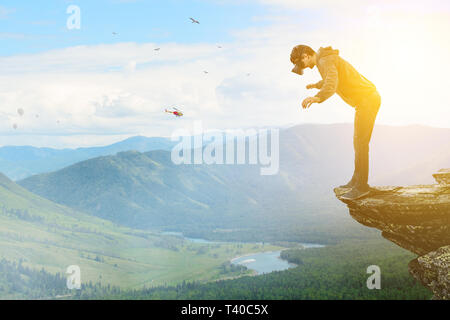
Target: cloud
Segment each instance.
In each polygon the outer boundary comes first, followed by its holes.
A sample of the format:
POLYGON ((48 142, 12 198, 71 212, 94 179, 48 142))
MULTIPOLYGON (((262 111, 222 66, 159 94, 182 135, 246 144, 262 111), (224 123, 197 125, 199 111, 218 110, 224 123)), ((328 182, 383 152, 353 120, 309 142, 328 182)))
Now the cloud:
MULTIPOLYGON (((407 11, 377 7, 363 11, 361 16, 348 16, 324 7, 316 22, 277 11, 273 23, 267 26, 233 31, 234 40, 223 44, 220 50, 215 44, 199 43, 187 44, 123 43, 72 47, 35 54, 0 57, 0 103, 3 112, 0 117, 0 135, 71 136, 70 144, 75 144, 75 136, 111 135, 111 139, 135 134, 168 136, 179 127, 189 127, 194 120, 202 120, 205 129, 220 129, 308 122, 325 123, 353 121, 353 110, 335 96, 325 103, 313 105, 308 111, 299 109, 302 99, 317 92, 304 89, 305 85, 321 80, 317 70, 307 70, 302 78, 291 73, 290 52, 294 44, 305 43, 314 48, 330 45, 339 49, 341 55, 377 86, 382 96, 382 106, 377 122, 388 124, 405 124, 418 123, 446 127, 450 127, 450 119, 446 101, 447 84, 444 77, 450 70, 447 58, 450 54, 450 44, 441 41, 450 25, 447 13, 407 11), (173 106, 181 107, 186 116, 177 119, 164 113, 164 109, 173 106), (26 111, 22 118, 16 111, 20 107, 26 111), (11 129, 13 122, 18 124, 18 130, 11 129)), ((80 145, 90 140, 83 138, 80 145)), ((288 1, 284 5, 296 5, 288 1)), ((264 19, 271 18, 266 13, 264 19)))
POLYGON ((329 10, 344 9, 339 13, 343 14, 353 12, 360 9, 375 6, 386 8, 400 8, 401 10, 412 11, 440 11, 450 9, 448 1, 436 0, 430 0, 425 3, 423 1, 399 0, 345 0, 341 1, 331 0, 250 0, 262 4, 278 7, 283 7, 291 9, 317 9, 322 10, 325 8, 329 10))
POLYGON ((109 45, 76 46, 62 49, 52 50, 36 55, 18 55, 0 58, 0 69, 7 73, 29 73, 29 71, 36 72, 76 72, 80 71, 89 72, 99 72, 111 69, 123 68, 125 60, 128 64, 131 60, 137 64, 147 64, 168 63, 179 64, 204 57, 213 54, 217 52, 217 47, 209 45, 183 45, 171 43, 165 44, 163 49, 156 51, 157 45, 153 43, 140 44, 134 43, 118 43, 109 45))
POLYGON ((3 40, 10 39, 21 40, 26 38, 27 36, 25 34, 21 33, 17 33, 1 32, 0 35, 0 39, 5 39, 3 40))
POLYGON ((1 6, 0 7, 0 19, 4 19, 8 17, 10 14, 15 12, 15 9, 5 8, 7 7, 1 6))
POLYGON ((143 110, 145 102, 145 99, 129 94, 123 94, 116 96, 103 96, 103 101, 97 101, 93 102, 95 109, 94 115, 102 117, 111 118, 122 118, 136 116, 140 114, 140 110, 143 110))

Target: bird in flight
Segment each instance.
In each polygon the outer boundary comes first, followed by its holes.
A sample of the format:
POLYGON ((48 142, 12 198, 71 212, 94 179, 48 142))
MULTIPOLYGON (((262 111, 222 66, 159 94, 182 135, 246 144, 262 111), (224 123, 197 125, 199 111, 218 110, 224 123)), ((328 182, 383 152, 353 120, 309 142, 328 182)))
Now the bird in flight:
POLYGON ((208 74, 208 71, 202 71, 206 74, 208 74))
POLYGON ((119 33, 113 32, 112 33, 113 35, 117 35, 119 33))
POLYGON ((158 51, 160 50, 160 48, 156 48, 153 50, 158 51))
POLYGON ((223 47, 219 45, 218 47, 217 45, 217 48, 221 48, 223 47))
POLYGON ((195 23, 200 24, 200 22, 191 17, 189 19, 193 22, 191 23, 195 23))

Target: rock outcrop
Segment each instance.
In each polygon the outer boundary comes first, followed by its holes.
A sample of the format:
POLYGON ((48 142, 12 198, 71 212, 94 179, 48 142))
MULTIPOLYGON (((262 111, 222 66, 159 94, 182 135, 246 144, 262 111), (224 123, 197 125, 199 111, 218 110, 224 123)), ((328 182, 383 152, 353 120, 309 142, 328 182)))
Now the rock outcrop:
POLYGON ((367 197, 358 200, 350 201, 340 198, 349 189, 335 188, 336 197, 347 204, 352 217, 363 225, 376 228, 382 231, 383 237, 412 252, 418 254, 418 258, 410 262, 409 269, 411 274, 434 293, 434 299, 450 299, 450 169, 443 169, 433 175, 438 183, 434 185, 422 185, 402 187, 375 187, 367 197))
POLYGON ((409 272, 425 286, 431 289, 434 294, 434 299, 442 299, 449 300, 450 294, 450 274, 449 270, 450 262, 450 246, 445 246, 411 261, 409 264, 409 272))
POLYGON ((439 184, 446 185, 450 185, 450 169, 442 169, 437 172, 438 173, 433 174, 433 176, 439 184))

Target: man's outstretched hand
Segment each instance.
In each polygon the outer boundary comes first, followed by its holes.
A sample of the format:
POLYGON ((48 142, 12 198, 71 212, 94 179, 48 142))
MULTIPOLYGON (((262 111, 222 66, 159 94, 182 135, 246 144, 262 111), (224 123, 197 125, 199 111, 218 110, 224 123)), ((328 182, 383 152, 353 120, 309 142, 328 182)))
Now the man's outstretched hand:
POLYGON ((302 108, 305 109, 309 108, 312 103, 316 103, 320 102, 320 98, 316 97, 309 97, 305 99, 304 99, 302 103, 302 108))
POLYGON ((312 89, 316 88, 316 84, 308 84, 306 87, 306 89, 312 89))

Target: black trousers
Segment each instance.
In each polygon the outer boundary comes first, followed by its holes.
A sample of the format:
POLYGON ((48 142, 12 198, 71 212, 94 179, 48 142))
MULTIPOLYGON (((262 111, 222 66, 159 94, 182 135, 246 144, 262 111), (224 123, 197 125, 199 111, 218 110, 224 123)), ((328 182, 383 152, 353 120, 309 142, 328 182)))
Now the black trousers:
POLYGON ((355 167, 352 179, 357 188, 365 189, 369 187, 368 183, 369 169, 369 146, 375 122, 381 103, 381 98, 378 92, 377 91, 365 97, 362 101, 356 108, 354 126, 354 139, 353 137, 355 155, 355 159, 354 163, 355 167))

